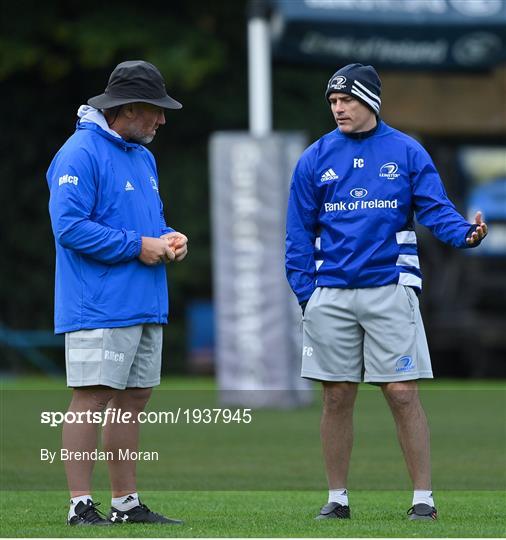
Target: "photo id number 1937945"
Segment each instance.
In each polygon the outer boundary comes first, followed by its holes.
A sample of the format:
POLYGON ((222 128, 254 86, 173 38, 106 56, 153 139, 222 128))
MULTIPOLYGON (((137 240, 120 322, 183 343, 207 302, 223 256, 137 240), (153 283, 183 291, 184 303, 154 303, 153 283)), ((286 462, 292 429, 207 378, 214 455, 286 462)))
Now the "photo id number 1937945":
POLYGON ((240 409, 217 408, 189 409, 182 409, 182 415, 186 424, 195 424, 204 423, 202 424, 220 423, 229 424, 227 423, 248 424, 252 422, 252 409, 248 408, 240 409))

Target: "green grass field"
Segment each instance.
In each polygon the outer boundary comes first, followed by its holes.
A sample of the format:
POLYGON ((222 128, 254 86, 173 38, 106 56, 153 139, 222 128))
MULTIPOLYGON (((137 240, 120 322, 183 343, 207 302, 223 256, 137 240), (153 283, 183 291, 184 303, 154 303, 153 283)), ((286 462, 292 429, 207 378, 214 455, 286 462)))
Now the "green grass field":
MULTIPOLYGON (((2 492, 2 536, 45 537, 288 537, 504 537, 506 497, 496 492, 437 492, 440 519, 435 522, 412 522, 405 519, 406 508, 409 503, 409 494, 402 492, 386 492, 356 491, 351 494, 352 520, 314 521, 314 516, 322 503, 323 492, 304 491, 284 492, 203 492, 192 491, 188 492, 145 492, 145 501, 155 509, 185 520, 184 526, 166 526, 120 525, 109 528, 71 528, 63 524, 67 509, 65 492, 50 492, 44 495, 43 511, 34 492, 2 492)), ((105 492, 98 492, 95 497, 105 506, 109 495, 105 492)))
MULTIPOLYGON (((313 518, 326 500, 326 486, 319 442, 318 427, 320 411, 319 392, 315 386, 315 401, 311 406, 295 410, 253 410, 251 424, 194 424, 146 425, 142 427, 142 450, 156 450, 160 457, 158 461, 139 463, 139 491, 145 502, 156 511, 186 520, 183 527, 124 525, 105 530, 68 528, 65 524, 68 498, 62 463, 40 462, 40 448, 59 449, 61 429, 40 424, 40 411, 65 411, 70 394, 61 380, 22 379, 1 382, 1 454, 0 531, 2 537, 164 537, 501 537, 506 536, 506 385, 502 382, 429 382, 422 385, 421 396, 431 424, 434 487, 440 519, 436 522, 409 522, 405 514, 411 502, 411 488, 396 439, 394 425, 378 387, 364 386, 360 388, 355 419, 355 441, 349 484, 352 519, 348 521, 315 522, 313 518)), ((212 381, 195 379, 165 380, 150 402, 150 411, 174 411, 178 408, 202 409, 221 406, 212 381)), ((109 501, 106 464, 97 462, 94 478, 94 497, 107 512, 109 501)))

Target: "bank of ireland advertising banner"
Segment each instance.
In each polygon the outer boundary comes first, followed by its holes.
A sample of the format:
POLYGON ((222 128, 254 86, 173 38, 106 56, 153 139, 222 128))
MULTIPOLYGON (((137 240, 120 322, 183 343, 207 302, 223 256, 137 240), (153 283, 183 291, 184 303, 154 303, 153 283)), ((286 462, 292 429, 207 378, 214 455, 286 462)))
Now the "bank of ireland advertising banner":
POLYGON ((491 69, 506 59, 506 0, 269 0, 274 57, 282 60, 334 66, 351 62, 370 63, 380 68, 415 70, 421 69, 463 71, 479 71, 491 69))

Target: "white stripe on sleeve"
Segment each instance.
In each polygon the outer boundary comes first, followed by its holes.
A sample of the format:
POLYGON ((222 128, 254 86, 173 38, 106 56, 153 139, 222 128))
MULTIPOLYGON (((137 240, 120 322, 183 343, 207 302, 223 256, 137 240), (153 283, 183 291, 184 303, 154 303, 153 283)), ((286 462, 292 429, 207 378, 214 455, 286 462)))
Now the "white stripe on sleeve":
POLYGON ((408 286, 412 286, 417 287, 421 289, 422 287, 422 282, 421 278, 413 274, 407 273, 402 273, 402 271, 399 275, 398 284, 408 286))
POLYGON ((415 231, 400 231, 396 233, 397 244, 416 244, 417 242, 416 235, 415 231))
POLYGON ((401 254, 399 254, 396 264, 398 266, 405 266, 414 267, 418 269, 420 268, 419 259, 417 255, 401 254))

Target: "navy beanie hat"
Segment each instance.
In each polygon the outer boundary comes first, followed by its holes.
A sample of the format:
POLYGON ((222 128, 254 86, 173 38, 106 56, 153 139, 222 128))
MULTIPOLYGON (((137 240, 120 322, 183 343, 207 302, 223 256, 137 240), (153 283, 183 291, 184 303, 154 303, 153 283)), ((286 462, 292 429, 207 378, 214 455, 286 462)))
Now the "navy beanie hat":
POLYGON ((343 67, 332 76, 328 83, 325 96, 328 101, 330 93, 335 92, 349 94, 370 108, 378 116, 381 105, 381 82, 377 72, 371 65, 365 66, 358 63, 354 63, 343 67))

